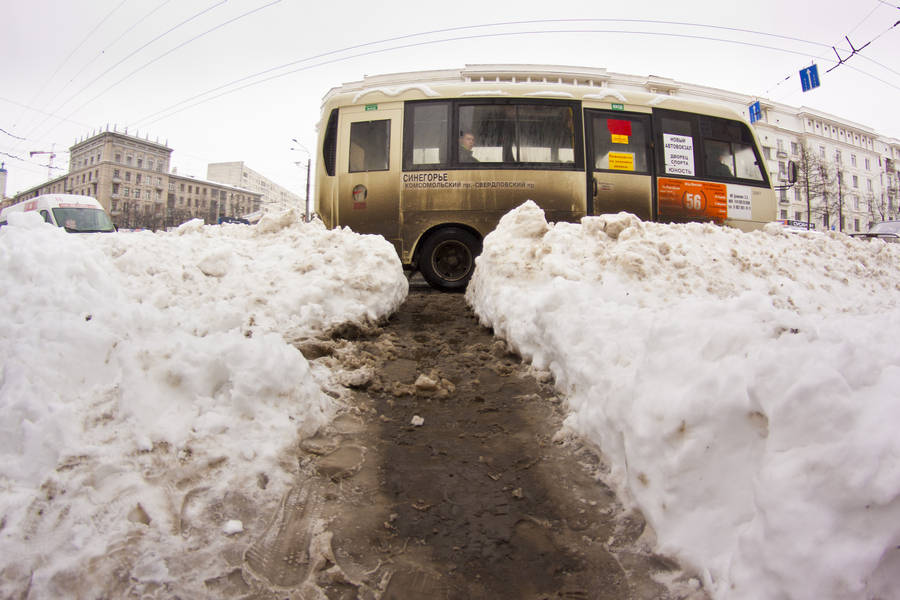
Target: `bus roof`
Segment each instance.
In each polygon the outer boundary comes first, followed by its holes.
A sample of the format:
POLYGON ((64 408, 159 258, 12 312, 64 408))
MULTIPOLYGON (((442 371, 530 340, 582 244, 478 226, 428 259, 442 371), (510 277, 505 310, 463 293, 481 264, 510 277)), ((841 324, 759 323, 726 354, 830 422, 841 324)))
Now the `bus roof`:
MULTIPOLYGON (((743 121, 743 117, 728 106, 660 93, 621 89, 608 86, 610 76, 605 69, 533 65, 475 65, 460 69, 423 71, 367 76, 361 81, 345 83, 330 90, 322 100, 323 119, 332 108, 395 101, 470 97, 566 99, 587 102, 602 108, 615 104, 624 105, 624 109, 646 112, 655 107, 693 112, 743 121)), ((662 89, 666 88, 666 80, 662 80, 662 89)))

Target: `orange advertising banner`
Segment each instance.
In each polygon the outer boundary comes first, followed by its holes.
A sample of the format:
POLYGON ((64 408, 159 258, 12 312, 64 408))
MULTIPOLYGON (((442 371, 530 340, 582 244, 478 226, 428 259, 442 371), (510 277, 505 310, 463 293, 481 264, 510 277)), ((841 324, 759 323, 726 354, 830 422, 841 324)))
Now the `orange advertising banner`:
POLYGON ((679 221, 688 220, 702 220, 709 219, 722 222, 728 217, 728 203, 727 188, 726 184, 667 178, 657 178, 659 216, 662 220, 667 218, 679 221))

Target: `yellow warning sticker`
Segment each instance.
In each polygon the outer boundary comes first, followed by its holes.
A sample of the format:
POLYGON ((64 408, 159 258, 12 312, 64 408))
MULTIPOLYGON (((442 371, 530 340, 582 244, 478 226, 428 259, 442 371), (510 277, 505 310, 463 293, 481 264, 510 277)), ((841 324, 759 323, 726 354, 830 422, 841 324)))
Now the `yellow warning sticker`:
POLYGON ((634 171, 635 167, 635 158, 633 153, 611 152, 608 154, 609 158, 609 169, 614 170, 634 171))

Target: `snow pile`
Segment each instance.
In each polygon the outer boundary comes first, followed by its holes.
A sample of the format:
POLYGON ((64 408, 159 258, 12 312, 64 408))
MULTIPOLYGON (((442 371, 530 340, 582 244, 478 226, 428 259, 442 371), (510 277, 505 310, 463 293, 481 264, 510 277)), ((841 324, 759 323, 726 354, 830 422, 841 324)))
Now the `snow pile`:
POLYGON ((547 224, 541 210, 530 201, 505 216, 496 230, 487 237, 466 297, 482 320, 537 366, 551 369, 572 410, 566 424, 594 440, 610 458, 613 482, 639 506, 655 530, 661 552, 674 553, 700 570, 716 598, 889 598, 900 593, 900 349, 900 244, 857 241, 838 234, 789 234, 776 224, 751 234, 704 224, 666 225, 643 222, 628 214, 584 218, 581 224, 547 224))
POLYGON ((300 223, 291 212, 264 218, 258 225, 206 226, 195 220, 170 233, 131 233, 75 235, 45 224, 36 214, 10 215, 10 224, 0 230, 0 287, 3 297, 0 319, 0 511, 0 597, 16 596, 26 589, 41 597, 95 597, 99 593, 89 585, 108 585, 120 569, 130 578, 128 592, 141 591, 141 572, 156 586, 205 574, 176 563, 187 540, 201 547, 223 534, 240 534, 241 510, 253 517, 254 498, 238 498, 235 490, 253 490, 276 501, 296 470, 295 443, 328 422, 338 403, 322 391, 305 359, 291 342, 321 333, 332 325, 376 319, 396 311, 409 288, 393 247, 381 238, 300 223), (223 514, 205 514, 200 507, 217 505, 223 514), (200 544, 190 528, 204 529, 200 544))

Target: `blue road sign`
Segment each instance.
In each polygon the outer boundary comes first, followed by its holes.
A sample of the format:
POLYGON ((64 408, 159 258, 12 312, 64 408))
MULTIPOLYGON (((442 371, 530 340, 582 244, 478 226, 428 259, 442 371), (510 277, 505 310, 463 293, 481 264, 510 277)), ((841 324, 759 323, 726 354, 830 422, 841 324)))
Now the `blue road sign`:
POLYGON ((757 121, 761 120, 761 108, 760 103, 761 102, 757 101, 749 106, 749 112, 750 120, 751 124, 757 121))
POLYGON ((801 82, 802 91, 805 92, 817 87, 819 87, 820 83, 818 74, 817 65, 813 64, 813 65, 799 71, 801 82))

